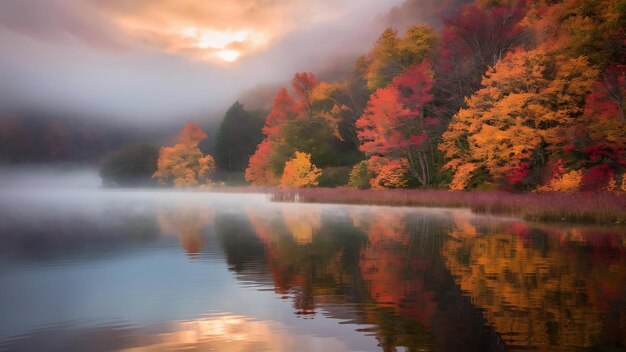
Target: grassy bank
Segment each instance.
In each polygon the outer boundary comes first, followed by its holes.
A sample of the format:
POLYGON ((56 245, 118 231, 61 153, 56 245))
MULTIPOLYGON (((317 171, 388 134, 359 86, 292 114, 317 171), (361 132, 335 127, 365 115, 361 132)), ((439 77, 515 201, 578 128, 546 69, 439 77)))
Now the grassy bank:
POLYGON ((520 194, 497 191, 475 191, 457 192, 441 190, 360 190, 345 188, 312 188, 292 190, 276 190, 273 194, 273 201, 294 201, 316 203, 332 203, 399 206, 456 207, 470 208, 473 212, 498 215, 517 216, 527 220, 538 221, 564 221, 580 223, 626 223, 626 195, 621 195, 605 193, 524 193, 520 194))

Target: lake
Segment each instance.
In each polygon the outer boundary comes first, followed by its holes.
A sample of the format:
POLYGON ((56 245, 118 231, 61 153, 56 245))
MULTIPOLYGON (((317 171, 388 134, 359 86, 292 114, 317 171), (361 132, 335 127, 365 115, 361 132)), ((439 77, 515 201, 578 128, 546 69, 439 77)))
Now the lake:
POLYGON ((578 350, 621 350, 626 348, 626 234, 622 228, 532 224, 516 219, 474 215, 466 210, 273 203, 265 195, 147 190, 101 190, 93 183, 75 181, 78 186, 28 187, 17 185, 0 189, 0 349, 8 351, 163 351, 186 350, 237 351, 428 351, 578 350))

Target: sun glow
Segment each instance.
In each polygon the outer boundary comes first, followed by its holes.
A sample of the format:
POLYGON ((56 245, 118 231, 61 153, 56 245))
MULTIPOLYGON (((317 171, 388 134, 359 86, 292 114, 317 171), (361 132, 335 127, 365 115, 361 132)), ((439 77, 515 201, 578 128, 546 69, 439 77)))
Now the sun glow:
POLYGON ((216 58, 225 62, 233 62, 240 58, 245 51, 253 51, 263 45, 266 41, 263 35, 250 29, 238 30, 217 30, 205 28, 191 27, 186 27, 176 32, 176 35, 180 38, 181 46, 193 48, 202 52, 204 57, 209 58, 216 58))
POLYGON ((238 51, 225 49, 227 50, 221 50, 216 53, 216 56, 223 60, 224 61, 229 62, 233 62, 238 59, 241 55, 242 54, 238 51))
POLYGON ((273 37, 270 32, 260 29, 247 28, 235 29, 228 28, 224 29, 192 25, 182 22, 161 25, 148 21, 131 18, 119 18, 117 23, 131 33, 144 39, 146 43, 162 48, 167 52, 184 55, 197 60, 221 63, 231 63, 246 55, 256 52, 267 46, 273 37))

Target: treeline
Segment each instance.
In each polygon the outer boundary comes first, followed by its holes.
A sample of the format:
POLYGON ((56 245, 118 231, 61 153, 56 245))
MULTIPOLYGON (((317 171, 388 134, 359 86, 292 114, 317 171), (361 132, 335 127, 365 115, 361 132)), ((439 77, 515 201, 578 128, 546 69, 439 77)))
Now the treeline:
POLYGON ((78 162, 76 163, 92 162, 99 159, 106 153, 134 140, 142 138, 147 132, 100 122, 96 119, 82 119, 64 115, 35 112, 19 112, 17 113, 0 113, 0 163, 78 162))
POLYGON ((452 189, 495 188, 550 191, 595 190, 626 190, 626 124, 624 104, 626 50, 625 45, 626 1, 569 0, 557 2, 531 1, 478 1, 464 5, 442 19, 442 27, 438 30, 426 25, 415 25, 402 34, 391 28, 383 32, 369 53, 359 58, 351 77, 341 82, 318 82, 314 74, 303 72, 294 74, 291 95, 285 87, 278 92, 262 129, 264 138, 250 158, 245 177, 253 185, 288 185, 283 173, 300 152, 309 158, 310 168, 303 164, 299 178, 310 180, 303 185, 327 184, 325 177, 360 188, 445 187, 452 189))
MULTIPOLYGON (((414 25, 402 33, 390 27, 382 33, 370 51, 356 60, 353 71, 342 81, 320 82, 312 72, 299 72, 294 75, 290 87, 278 90, 269 113, 246 111, 238 101, 227 111, 214 141, 203 140, 188 148, 197 158, 190 164, 188 159, 180 158, 181 165, 192 165, 178 172, 191 174, 211 148, 215 163, 210 175, 203 174, 201 183, 232 180, 242 176, 252 185, 291 187, 324 186, 348 186, 373 189, 417 187, 427 188, 559 191, 592 190, 626 191, 626 0, 515 1, 495 0, 477 0, 446 11, 437 29, 425 24, 414 25)), ((177 184, 171 176, 165 184, 177 184)))

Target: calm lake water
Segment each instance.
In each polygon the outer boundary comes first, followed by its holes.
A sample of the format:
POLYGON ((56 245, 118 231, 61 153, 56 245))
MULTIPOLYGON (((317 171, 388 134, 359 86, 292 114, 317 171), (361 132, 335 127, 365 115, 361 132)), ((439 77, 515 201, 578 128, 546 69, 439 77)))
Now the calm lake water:
POLYGON ((0 351, 162 351, 185 350, 230 351, 392 351, 619 350, 626 348, 626 235, 622 229, 536 225, 513 219, 477 216, 463 210, 270 203, 265 195, 102 190, 83 184, 79 187, 40 189, 11 187, 0 190, 0 351))

